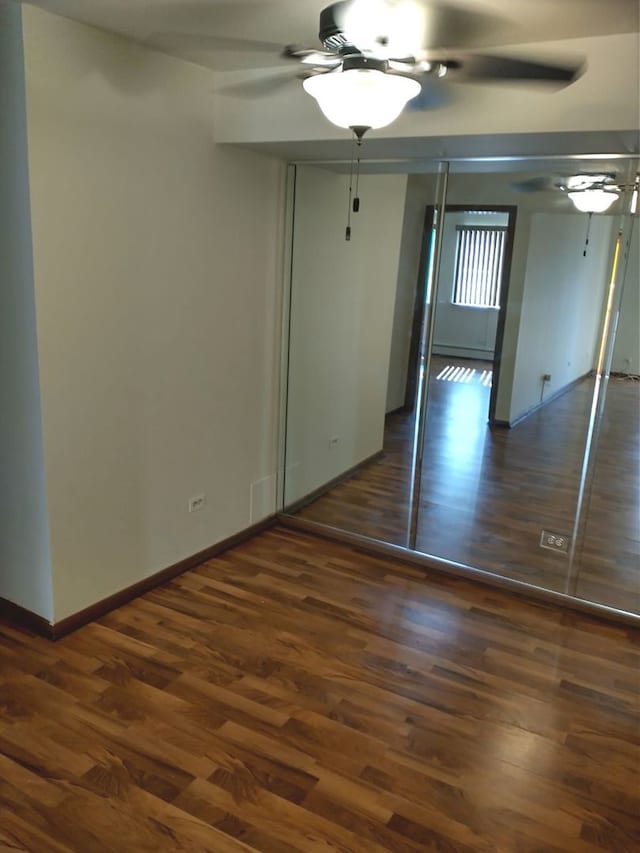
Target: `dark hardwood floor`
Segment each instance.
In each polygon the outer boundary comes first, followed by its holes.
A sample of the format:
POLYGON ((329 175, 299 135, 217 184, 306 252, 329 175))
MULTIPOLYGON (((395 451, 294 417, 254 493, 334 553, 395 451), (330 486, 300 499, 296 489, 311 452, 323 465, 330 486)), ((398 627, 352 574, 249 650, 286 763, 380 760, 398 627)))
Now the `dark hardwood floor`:
POLYGON ((0 850, 63 853, 186 851, 289 853, 294 851, 500 853, 625 853, 640 850, 640 815, 638 710, 640 634, 467 582, 377 558, 298 532, 274 528, 55 643, 0 624, 0 850))
MULTIPOLYGON (((594 382, 588 378, 511 429, 487 427, 490 386, 479 381, 486 364, 435 358, 432 371, 416 546, 419 551, 557 591, 567 591, 568 556, 539 547, 542 529, 571 536, 576 505, 594 382), (448 362, 478 369, 473 381, 460 383, 436 379, 448 362)), ((610 380, 593 485, 588 497, 587 525, 577 551, 578 596, 640 614, 640 516, 637 509, 640 490, 640 382, 614 378, 610 380)), ((383 456, 296 513, 301 517, 399 545, 407 545, 413 416, 402 413, 388 416, 383 456)))

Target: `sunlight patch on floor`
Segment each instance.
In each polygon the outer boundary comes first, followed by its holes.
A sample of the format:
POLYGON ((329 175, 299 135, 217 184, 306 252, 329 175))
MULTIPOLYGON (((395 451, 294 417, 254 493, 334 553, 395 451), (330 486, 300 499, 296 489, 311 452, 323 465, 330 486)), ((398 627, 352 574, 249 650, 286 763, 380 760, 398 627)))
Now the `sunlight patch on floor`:
POLYGON ((481 370, 452 365, 448 365, 436 376, 436 380, 452 382, 463 384, 479 384, 489 388, 492 383, 492 370, 481 370))

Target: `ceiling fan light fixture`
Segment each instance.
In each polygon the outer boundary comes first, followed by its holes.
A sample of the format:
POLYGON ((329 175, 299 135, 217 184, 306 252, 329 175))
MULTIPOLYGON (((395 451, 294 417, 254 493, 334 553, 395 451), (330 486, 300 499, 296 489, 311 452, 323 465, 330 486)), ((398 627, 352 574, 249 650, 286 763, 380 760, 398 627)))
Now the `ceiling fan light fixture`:
POLYGON ((413 78, 372 69, 350 69, 315 75, 304 80, 303 85, 306 92, 316 99, 322 112, 329 121, 341 128, 361 127, 374 129, 389 125, 399 116, 407 102, 421 92, 421 84, 413 78))
POLYGON ((569 191, 568 196, 578 211, 589 213, 602 213, 609 209, 614 202, 618 199, 618 193, 612 190, 596 189, 585 189, 578 191, 569 191))

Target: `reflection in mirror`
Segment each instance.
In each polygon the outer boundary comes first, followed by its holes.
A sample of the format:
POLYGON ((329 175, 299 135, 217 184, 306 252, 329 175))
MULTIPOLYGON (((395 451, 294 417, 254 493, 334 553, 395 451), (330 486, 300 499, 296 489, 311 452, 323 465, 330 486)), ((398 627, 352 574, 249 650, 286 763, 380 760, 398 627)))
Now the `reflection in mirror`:
POLYGON ((416 549, 430 554, 557 591, 566 589, 569 550, 578 498, 605 290, 611 253, 614 217, 592 217, 578 212, 561 191, 519 192, 526 175, 506 172, 450 175, 427 411, 426 439, 416 549), (506 204, 516 222, 500 282, 492 247, 507 224, 495 210, 506 204))
POLYGON ((594 455, 593 475, 585 505, 584 531, 577 552, 577 595, 588 600, 597 601, 618 609, 640 613, 640 406, 640 230, 636 220, 622 259, 625 269, 611 368, 594 455))
MULTIPOLYGON (((434 264, 433 212, 438 188, 434 169, 408 174, 372 174, 361 177, 361 211, 353 219, 352 242, 344 241, 348 176, 316 167, 298 168, 293 245, 284 509, 307 520, 413 549, 426 555, 559 592, 572 592, 621 609, 638 608, 636 575, 628 568, 637 557, 638 481, 618 476, 637 450, 637 398, 634 380, 610 382, 602 431, 591 432, 596 368, 603 331, 603 313, 621 215, 619 203, 605 214, 588 215, 573 208, 559 177, 596 171, 622 175, 629 164, 615 158, 610 161, 564 160, 505 163, 459 162, 450 165, 438 271, 429 311, 427 283, 434 264), (585 466, 597 443, 609 441, 584 502, 585 466), (612 499, 627 508, 605 522, 601 506, 612 499), (579 508, 589 511, 589 525, 580 524, 579 508), (605 533, 615 528, 617 552, 605 533), (626 415, 634 423, 615 431, 626 415)), ((628 322, 636 336, 631 343, 620 343, 614 354, 614 371, 637 373, 637 293, 627 284, 637 273, 630 258, 619 336, 628 322)))
POLYGON ((401 431, 394 430, 394 411, 405 409, 404 390, 388 376, 406 368, 407 354, 393 328, 399 316, 410 323, 414 306, 396 305, 399 277, 411 275, 415 289, 415 271, 407 262, 420 247, 421 226, 413 236, 403 234, 407 175, 361 175, 357 192, 361 200, 359 212, 351 214, 351 240, 344 240, 348 213, 349 175, 309 166, 297 168, 293 230, 287 418, 285 460, 285 508, 304 518, 403 545, 407 539, 409 512, 408 488, 412 442, 412 416, 403 419, 401 431), (416 246, 404 245, 412 239, 416 246))

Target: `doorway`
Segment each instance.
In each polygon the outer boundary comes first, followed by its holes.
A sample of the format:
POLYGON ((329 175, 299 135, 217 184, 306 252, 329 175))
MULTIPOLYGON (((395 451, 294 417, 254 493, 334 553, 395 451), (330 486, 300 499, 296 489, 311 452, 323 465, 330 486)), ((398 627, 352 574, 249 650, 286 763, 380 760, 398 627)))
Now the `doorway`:
MULTIPOLYGON (((438 380, 481 385, 489 388, 487 418, 491 426, 497 425, 496 406, 517 210, 516 206, 504 205, 451 204, 446 206, 443 224, 443 240, 432 352, 438 380)), ((420 265, 416 288, 404 411, 411 411, 415 405, 419 366, 424 353, 420 353, 420 334, 427 305, 427 285, 430 261, 434 247, 434 207, 430 204, 426 209, 420 265)))

